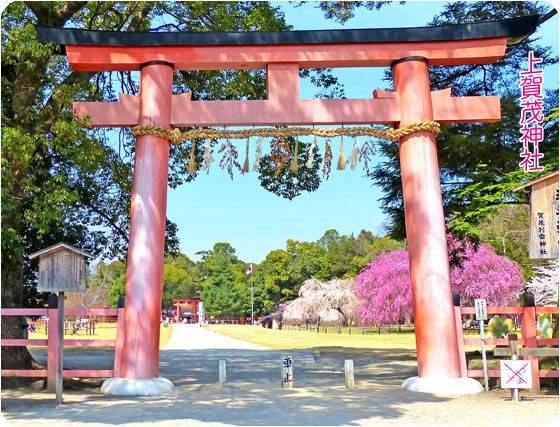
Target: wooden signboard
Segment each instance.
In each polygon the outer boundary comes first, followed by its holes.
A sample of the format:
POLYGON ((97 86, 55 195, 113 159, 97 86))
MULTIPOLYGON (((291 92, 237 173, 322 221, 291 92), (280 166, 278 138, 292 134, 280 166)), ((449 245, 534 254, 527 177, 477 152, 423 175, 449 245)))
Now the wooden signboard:
POLYGON ((86 256, 92 258, 93 256, 79 249, 65 243, 59 243, 29 255, 30 260, 39 257, 39 277, 37 290, 41 292, 58 292, 57 334, 56 357, 56 375, 55 384, 56 400, 58 404, 62 404, 63 378, 64 327, 64 292, 85 292, 86 288, 85 279, 86 256))
POLYGON ((88 254, 63 242, 30 255, 30 260, 39 257, 39 273, 37 290, 41 292, 85 292, 86 288, 85 272, 86 270, 86 257, 92 257, 88 254))
POLYGON ((529 257, 539 259, 558 258, 559 254, 558 246, 559 224, 558 201, 559 193, 558 174, 532 185, 531 198, 531 211, 530 240, 529 257))
POLYGON ((529 257, 533 259, 547 259, 559 257, 558 239, 559 233, 559 191, 558 170, 526 183, 521 186, 515 188, 511 191, 516 191, 525 188, 530 187, 531 191, 530 200, 530 208, 529 257))

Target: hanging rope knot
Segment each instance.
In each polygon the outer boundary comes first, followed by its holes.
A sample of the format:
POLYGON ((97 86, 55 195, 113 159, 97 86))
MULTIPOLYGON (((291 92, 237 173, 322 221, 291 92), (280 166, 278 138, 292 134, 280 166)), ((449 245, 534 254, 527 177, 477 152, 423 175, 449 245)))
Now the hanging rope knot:
POLYGON ((434 121, 412 123, 397 129, 393 128, 381 129, 366 127, 346 127, 325 129, 297 127, 287 128, 258 128, 241 130, 195 129, 182 132, 177 128, 172 130, 150 125, 146 126, 137 125, 132 128, 133 136, 149 134, 168 139, 172 144, 177 145, 184 141, 188 140, 210 138, 215 139, 219 138, 230 139, 245 139, 253 136, 275 138, 284 138, 292 136, 305 136, 312 135, 327 138, 342 136, 354 137, 361 136, 369 136, 394 142, 405 136, 417 132, 426 131, 436 134, 440 132, 440 124, 434 121))
POLYGON ((177 128, 173 128, 175 129, 169 131, 169 138, 168 138, 172 144, 177 145, 182 142, 182 135, 181 131, 177 128))

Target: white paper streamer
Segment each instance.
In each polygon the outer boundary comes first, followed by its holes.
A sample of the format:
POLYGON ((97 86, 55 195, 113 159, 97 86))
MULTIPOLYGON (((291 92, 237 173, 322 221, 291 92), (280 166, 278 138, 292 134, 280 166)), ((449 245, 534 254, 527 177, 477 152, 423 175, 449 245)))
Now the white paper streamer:
POLYGON ((262 146, 263 138, 262 136, 258 138, 257 142, 257 146, 255 154, 255 161, 253 166, 253 170, 254 172, 258 172, 260 166, 260 162, 262 154, 262 146))
POLYGON ((346 162, 346 165, 350 164, 351 169, 354 170, 356 169, 357 165, 359 150, 359 142, 357 137, 355 137, 355 141, 353 150, 350 156, 346 162))
POLYGON ((307 168, 311 168, 313 167, 314 155, 314 149, 316 148, 317 142, 317 137, 315 134, 311 147, 309 148, 308 155, 308 159, 305 165, 307 168))
POLYGON ((213 147, 211 147, 211 139, 207 138, 205 141, 204 145, 205 151, 203 155, 203 161, 201 167, 201 169, 206 171, 208 175, 209 174, 209 170, 211 165, 215 160, 212 155, 213 147))

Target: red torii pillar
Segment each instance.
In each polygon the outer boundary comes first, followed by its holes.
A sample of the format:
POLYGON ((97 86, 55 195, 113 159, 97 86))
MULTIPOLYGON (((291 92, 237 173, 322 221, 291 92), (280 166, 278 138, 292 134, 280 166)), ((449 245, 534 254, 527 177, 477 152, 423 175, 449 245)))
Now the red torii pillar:
MULTIPOLYGON (((450 89, 430 93, 428 65, 458 65, 493 62, 504 56, 508 35, 520 35, 521 21, 517 17, 505 26, 476 24, 452 27, 462 36, 457 40, 429 36, 430 42, 407 41, 375 42, 375 30, 351 30, 354 40, 363 38, 364 42, 345 42, 346 32, 319 32, 318 37, 326 36, 326 41, 301 44, 288 40, 295 33, 243 33, 248 42, 242 44, 233 34, 197 33, 195 38, 209 37, 207 43, 195 44, 188 34, 172 33, 169 43, 165 34, 149 33, 146 38, 157 38, 166 45, 151 45, 144 40, 140 46, 122 40, 110 46, 100 45, 99 40, 131 37, 136 43, 138 36, 110 32, 103 36, 66 29, 38 30, 43 40, 65 44, 69 62, 73 70, 141 70, 140 97, 122 95, 119 102, 97 103, 78 102, 74 104, 76 115, 90 115, 92 126, 132 126, 138 124, 152 124, 160 126, 232 126, 290 124, 362 124, 379 123, 405 125, 412 122, 433 120, 443 123, 496 121, 501 117, 498 97, 451 97, 450 89), (346 67, 392 66, 395 92, 375 91, 373 99, 345 100, 299 100, 299 68, 346 67), (172 96, 172 68, 184 70, 242 69, 267 68, 267 99, 250 101, 191 101, 190 93, 172 96)), ((417 132, 399 140, 407 234, 408 238, 416 331, 419 376, 407 380, 403 385, 410 390, 461 394, 481 391, 480 384, 473 379, 461 378, 461 373, 449 275, 446 240, 435 138, 431 133, 417 132)), ((121 377, 106 381, 104 391, 116 394, 147 394, 142 387, 128 393, 108 389, 107 383, 122 383, 129 392, 131 384, 160 382, 152 393, 167 391, 174 386, 168 381, 158 377, 158 346, 169 141, 153 136, 137 137, 125 310, 126 335, 121 362, 121 377)), ((407 37, 423 39, 433 28, 407 29, 407 37)), ((399 36, 399 28, 390 33, 399 36)))
MULTIPOLYGON (((431 325, 427 327, 416 328, 416 341, 418 360, 419 378, 457 378, 461 376, 459 353, 440 351, 451 343, 456 343, 457 335, 450 323, 454 317, 452 294, 450 285, 448 255, 435 135, 429 132, 416 132, 399 140, 400 161, 404 203, 415 321, 415 325, 431 325)), ((416 122, 433 120, 433 113, 430 90, 427 59, 420 57, 412 57, 399 60, 392 64, 394 87, 400 102, 401 126, 416 122)))
MULTIPOLYGON (((163 270, 168 178, 168 165, 170 142, 166 139, 151 135, 137 136, 131 206, 131 214, 124 317, 126 328, 121 363, 121 376, 127 378, 158 378, 159 347, 163 270)), ((173 76, 173 65, 159 61, 151 63, 145 63, 141 68, 140 93, 140 103, 138 123, 142 125, 154 125, 169 129, 173 76)))

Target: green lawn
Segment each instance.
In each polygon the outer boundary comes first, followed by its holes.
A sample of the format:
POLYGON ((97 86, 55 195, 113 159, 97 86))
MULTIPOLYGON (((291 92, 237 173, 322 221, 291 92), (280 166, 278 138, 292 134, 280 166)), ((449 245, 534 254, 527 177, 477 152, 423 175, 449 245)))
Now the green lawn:
POLYGON ((305 349, 315 347, 329 347, 334 346, 360 348, 392 348, 415 349, 415 334, 409 332, 405 333, 371 334, 362 335, 360 329, 353 329, 353 335, 345 334, 303 331, 266 329, 259 326, 237 325, 205 325, 207 329, 235 338, 247 341, 274 349, 284 350, 297 349, 305 349))
MULTIPOLYGON (((67 340, 77 339, 84 340, 115 340, 117 331, 116 327, 117 323, 97 323, 95 329, 95 335, 86 335, 85 330, 79 330, 76 334, 66 333, 64 337, 67 340)), ((161 327, 160 332, 160 349, 164 347, 170 339, 172 332, 172 327, 161 327)), ((46 336, 44 326, 37 328, 36 332, 29 332, 29 339, 45 339, 48 337, 46 336)), ((70 350, 75 348, 69 347, 65 347, 65 350, 70 350)), ((81 346, 76 348, 82 348, 81 346)))

